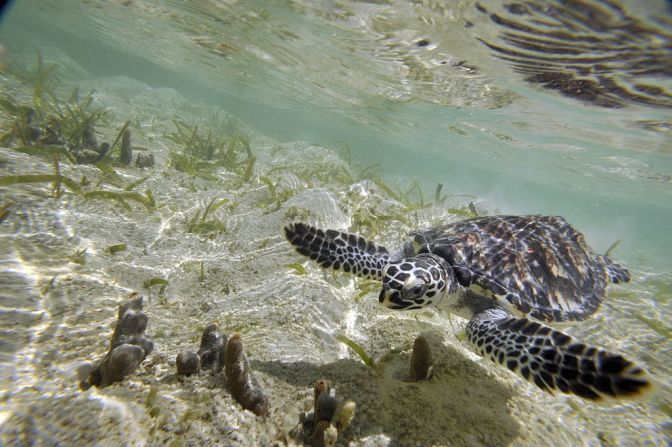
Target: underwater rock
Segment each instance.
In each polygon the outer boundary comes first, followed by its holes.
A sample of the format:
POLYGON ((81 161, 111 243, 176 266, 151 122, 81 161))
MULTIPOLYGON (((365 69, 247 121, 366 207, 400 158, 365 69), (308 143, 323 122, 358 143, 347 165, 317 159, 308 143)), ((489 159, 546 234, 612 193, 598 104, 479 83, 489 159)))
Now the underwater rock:
POLYGON ((189 375, 198 374, 203 369, 211 369, 213 374, 217 374, 221 372, 224 367, 227 337, 219 332, 217 323, 212 323, 205 328, 202 337, 198 353, 196 353, 186 350, 179 353, 176 359, 177 373, 181 375, 189 375))
MULTIPOLYGON (((331 386, 330 381, 323 379, 319 379, 314 383, 313 392, 314 397, 313 404, 313 411, 307 414, 303 413, 300 414, 300 422, 304 433, 308 436, 314 431, 316 423, 320 421, 317 416, 318 410, 323 403, 318 403, 320 396, 330 396, 331 392, 331 386)), ((329 406, 331 402, 325 402, 326 406, 329 406)), ((323 409, 322 414, 326 413, 323 409)))
POLYGON ((324 429, 323 436, 323 443, 325 447, 332 447, 336 445, 338 435, 338 431, 334 426, 330 424, 324 429))
POLYGON ((88 378, 90 374, 94 369, 94 365, 90 362, 83 362, 75 367, 75 374, 77 378, 80 383, 84 383, 88 378))
POLYGON ((82 148, 74 150, 73 154, 78 164, 94 164, 100 161, 108 152, 110 147, 109 143, 104 142, 97 148, 82 148))
POLYGON ((127 165, 131 163, 132 161, 131 134, 130 130, 126 129, 123 133, 121 141, 120 152, 120 159, 119 159, 122 164, 127 165))
POLYGON ((94 164, 98 162, 101 157, 98 151, 92 149, 84 148, 73 152, 75 159, 78 164, 94 164))
POLYGON ((306 440, 308 444, 313 447, 332 447, 336 444, 338 433, 336 428, 330 422, 322 420, 318 423, 310 437, 306 440))
POLYGON ((148 318, 142 311, 143 307, 143 296, 136 293, 132 293, 130 298, 119 306, 118 321, 112 336, 111 345, 111 349, 124 344, 130 344, 139 346, 145 351, 145 356, 150 354, 153 349, 153 342, 145 336, 144 332, 147 326, 148 318))
POLYGON ((94 130, 92 124, 86 124, 82 130, 82 134, 81 147, 91 149, 97 149, 98 145, 94 130))
POLYGON ((330 395, 331 389, 331 385, 329 381, 325 379, 320 379, 315 382, 314 387, 314 408, 316 408, 318 404, 318 399, 320 395, 324 392, 330 395))
POLYGON ((227 340, 227 337, 219 332, 217 323, 212 323, 206 327, 203 333, 200 346, 198 352, 200 359, 201 368, 206 369, 212 369, 212 373, 216 374, 222 371, 224 364, 227 340))
POLYGON ((138 168, 153 167, 155 162, 155 160, 153 154, 148 154, 138 153, 136 157, 136 165, 138 168))
POLYGON ((416 381, 427 380, 431 377, 433 368, 432 367, 433 362, 430 348, 428 343, 424 336, 421 335, 416 338, 414 342, 411 360, 411 376, 416 381))
POLYGON ((314 412, 306 413, 302 411, 299 415, 299 426, 295 428, 295 431, 297 438, 305 434, 306 437, 313 432, 314 425, 314 412))
POLYGON ((312 446, 334 446, 339 433, 347 429, 350 423, 354 417, 356 406, 354 402, 349 400, 345 401, 340 401, 331 395, 331 385, 329 381, 321 378, 314 383, 314 413, 300 415, 301 428, 303 429, 304 442, 312 446))
POLYGON ((228 385, 233 396, 242 406, 243 408, 251 411, 258 416, 266 416, 268 412, 268 401, 256 378, 254 376, 243 348, 243 344, 239 334, 234 334, 228 341, 226 349, 224 366, 228 385))
POLYGON ((355 402, 349 400, 339 402, 331 420, 331 424, 336 428, 339 433, 347 429, 355 415, 356 406, 355 402))
POLYGON ((190 376, 199 373, 201 369, 201 360, 198 354, 191 351, 181 351, 177 356, 176 361, 177 373, 180 375, 190 376))
POLYGON ((148 320, 147 316, 142 312, 142 303, 143 297, 136 293, 132 293, 130 298, 119 306, 118 320, 113 333, 109 350, 98 365, 91 371, 87 380, 79 384, 84 389, 89 389, 92 385, 103 387, 115 382, 121 381, 133 372, 153 349, 153 343, 144 333, 148 320))
POLYGON ((106 386, 112 383, 121 381, 126 377, 135 371, 145 357, 145 352, 140 346, 128 344, 123 344, 113 349, 106 358, 103 365, 99 368, 101 375, 101 383, 96 385, 101 387, 106 386))
POLYGON ((338 405, 338 401, 325 390, 326 391, 321 392, 317 399, 315 407, 315 411, 314 422, 318 423, 322 421, 331 421, 332 418, 338 405))

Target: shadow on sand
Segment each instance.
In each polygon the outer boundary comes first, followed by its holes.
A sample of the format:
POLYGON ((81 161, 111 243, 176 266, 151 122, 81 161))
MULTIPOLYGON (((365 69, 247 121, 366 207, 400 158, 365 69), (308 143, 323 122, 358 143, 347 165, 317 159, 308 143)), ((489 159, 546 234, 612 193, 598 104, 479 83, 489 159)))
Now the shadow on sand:
POLYGON ((410 353, 389 354, 377 363, 376 369, 370 368, 355 360, 340 360, 329 364, 317 365, 304 362, 252 362, 253 369, 268 374, 293 386, 310 388, 315 380, 323 378, 330 380, 338 397, 355 401, 358 408, 353 424, 339 438, 344 441, 374 437, 388 439, 391 446, 428 445, 471 446, 476 445, 509 445, 519 432, 519 425, 509 414, 507 402, 515 393, 490 375, 485 368, 465 357, 454 348, 443 344, 440 334, 426 333, 434 358, 434 375, 429 381, 409 382, 410 353))

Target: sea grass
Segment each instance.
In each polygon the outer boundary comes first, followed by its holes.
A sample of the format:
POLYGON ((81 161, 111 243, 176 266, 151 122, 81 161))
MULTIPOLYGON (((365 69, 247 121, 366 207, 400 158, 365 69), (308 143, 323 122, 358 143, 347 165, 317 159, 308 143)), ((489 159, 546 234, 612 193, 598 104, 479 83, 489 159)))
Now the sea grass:
POLYGON ((150 175, 143 177, 127 185, 124 189, 126 191, 131 191, 141 184, 143 183, 150 178, 150 175))
POLYGON ((295 274, 298 275, 306 275, 307 271, 305 267, 301 264, 297 262, 293 263, 287 264, 287 267, 293 269, 295 274))
POLYGON ((126 121, 117 135, 114 141, 110 147, 108 153, 109 154, 113 151, 114 147, 118 144, 127 128, 131 123, 130 119, 126 121))
POLYGON ((95 190, 93 191, 88 191, 83 194, 86 199, 97 198, 102 198, 114 200, 118 202, 127 209, 130 210, 130 207, 126 201, 129 200, 135 201, 144 205, 150 210, 152 210, 156 207, 150 191, 146 191, 146 195, 133 191, 127 191, 123 190, 119 191, 103 190, 95 190))
POLYGON ((66 176, 49 174, 25 174, 23 175, 17 175, 0 177, 0 186, 7 186, 17 184, 44 183, 46 182, 51 183, 58 182, 64 185, 74 193, 81 194, 81 187, 75 182, 66 176))
POLYGON ((7 202, 0 206, 0 223, 1 223, 8 217, 10 209, 13 204, 12 202, 7 202))
POLYGON ((366 365, 372 368, 375 368, 375 364, 373 360, 368 355, 362 347, 354 341, 342 334, 338 334, 335 338, 340 342, 346 345, 354 351, 366 365))
POLYGON ((54 155, 58 155, 67 158, 69 162, 75 163, 75 158, 70 151, 66 147, 62 146, 50 146, 48 145, 44 146, 38 145, 33 146, 22 146, 14 147, 13 150, 30 155, 43 156, 47 156, 51 157, 54 155))
POLYGON ((168 281, 162 278, 158 277, 153 277, 144 281, 143 282, 143 287, 148 289, 156 285, 166 286, 170 283, 168 281))
POLYGON ((118 244, 110 245, 107 249, 108 252, 113 255, 121 251, 125 251, 126 249, 126 245, 125 243, 122 243, 118 244))

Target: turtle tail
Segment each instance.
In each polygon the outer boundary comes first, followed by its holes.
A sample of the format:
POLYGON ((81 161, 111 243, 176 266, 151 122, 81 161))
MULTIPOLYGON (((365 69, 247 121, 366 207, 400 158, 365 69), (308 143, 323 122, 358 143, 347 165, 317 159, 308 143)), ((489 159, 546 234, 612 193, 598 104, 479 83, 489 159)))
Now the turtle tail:
POLYGON ((369 279, 382 280, 382 268, 391 260, 387 249, 357 235, 331 230, 322 230, 306 224, 299 222, 286 225, 284 231, 286 238, 297 251, 315 261, 324 268, 331 268, 335 270, 342 270, 369 279))
POLYGON ((545 391, 552 393, 558 391, 579 396, 588 400, 598 401, 612 399, 633 399, 649 392, 654 388, 651 378, 644 369, 620 355, 600 348, 584 344, 561 332, 526 318, 516 318, 502 309, 490 309, 475 315, 467 325, 467 337, 479 354, 507 367, 545 391))

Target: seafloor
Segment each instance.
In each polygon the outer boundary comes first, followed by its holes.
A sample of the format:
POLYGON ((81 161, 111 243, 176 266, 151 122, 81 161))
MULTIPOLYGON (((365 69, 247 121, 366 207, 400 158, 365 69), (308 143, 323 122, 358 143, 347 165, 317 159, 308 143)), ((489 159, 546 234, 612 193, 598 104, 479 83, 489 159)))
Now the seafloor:
MULTIPOLYGON (((599 407, 574 398, 547 395, 507 371, 484 361, 467 350, 460 337, 466 321, 435 310, 399 313, 378 307, 376 287, 343 274, 325 273, 297 255, 281 237, 282 224, 302 219, 326 227, 357 231, 393 248, 408 230, 443 219, 458 219, 476 212, 487 213, 487 204, 451 201, 451 197, 422 197, 410 177, 400 184, 412 187, 389 186, 380 172, 351 164, 347 153, 302 142, 278 143, 237 122, 235 131, 246 136, 254 161, 251 172, 243 162, 234 169, 198 165, 193 172, 176 164, 174 154, 186 149, 176 141, 176 120, 230 138, 235 121, 219 111, 188 101, 171 89, 156 89, 120 76, 78 85, 81 96, 94 88, 92 107, 105 108, 109 116, 96 128, 98 141, 112 141, 127 119, 136 153, 152 153, 155 167, 122 166, 112 157, 103 165, 75 164, 62 157, 58 161, 59 173, 80 185, 81 191, 48 182, 2 185, 0 204, 6 212, 0 227, 2 309, 0 444, 7 446, 48 445, 151 446, 280 445, 300 443, 291 433, 313 402, 312 384, 321 377, 331 381, 337 396, 357 402, 356 416, 348 429, 339 435, 339 445, 365 446, 394 445, 504 446, 663 445, 669 436, 670 392, 665 386, 648 402, 599 407), (228 392, 223 376, 206 374, 185 378, 176 376, 175 355, 185 349, 196 350, 203 328, 217 321, 225 334, 240 333, 257 377, 271 404, 265 419, 242 409, 228 392), (104 388, 79 389, 79 373, 106 353, 120 303, 135 290, 143 295, 154 350, 129 379, 104 388), (408 382, 411 345, 419 333, 427 336, 435 361, 433 378, 426 382, 408 382), (155 203, 117 200, 85 193, 92 191, 121 191, 127 188, 143 195, 150 191, 155 203), (334 337, 341 333, 360 344, 377 364, 371 368, 334 337), (112 253, 109 247, 125 243, 125 248, 112 253)), ((632 285, 614 287, 612 299, 597 318, 571 330, 571 334, 640 359, 661 378, 670 374, 669 338, 643 320, 628 320, 628 329, 618 325, 625 312, 641 312, 631 296, 655 289, 655 280, 635 274, 632 285)), ((26 154, 13 147, 0 149, 0 177, 55 173, 53 155, 26 154)), ((31 86, 8 76, 4 80, 4 94, 28 105, 31 86)), ((74 85, 60 84, 57 97, 65 98, 74 85)), ((11 116, 5 115, 3 132, 11 131, 11 116)))

